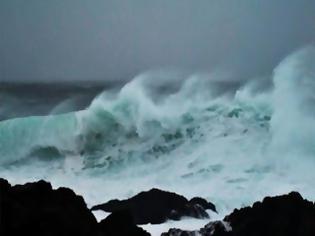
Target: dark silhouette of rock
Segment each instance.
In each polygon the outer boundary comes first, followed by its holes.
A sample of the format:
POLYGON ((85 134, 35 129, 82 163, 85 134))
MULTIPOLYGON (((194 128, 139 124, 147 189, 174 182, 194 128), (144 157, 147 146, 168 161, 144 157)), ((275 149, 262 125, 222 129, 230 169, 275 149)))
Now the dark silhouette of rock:
POLYGON ((224 233, 221 235, 224 235, 229 231, 231 230, 229 226, 225 222, 219 221, 213 221, 215 222, 211 222, 204 227, 199 230, 191 231, 187 231, 179 229, 171 228, 168 232, 160 234, 162 235, 160 236, 211 236, 215 233, 213 232, 220 233, 224 233))
POLYGON ((1 190, 0 194, 3 194, 7 192, 11 186, 7 180, 0 178, 0 190, 1 190))
POLYGON ((1 217, 0 228, 1 235, 42 235, 93 235, 97 223, 95 218, 86 205, 82 197, 75 194, 72 190, 65 188, 61 188, 53 190, 51 184, 44 181, 22 185, 10 186, 6 180, 0 180, 0 197, 1 201, 0 212, 1 217))
POLYGON ((314 203, 303 199, 300 194, 296 192, 292 192, 292 193, 285 195, 273 197, 267 197, 261 202, 254 203, 252 207, 247 207, 235 210, 229 215, 225 217, 223 221, 211 222, 198 231, 184 231, 177 229, 172 229, 167 232, 162 234, 164 236, 188 236, 192 235, 211 236, 315 236, 315 207, 314 203))
POLYGON ((187 204, 180 209, 174 210, 171 211, 169 216, 168 219, 176 220, 180 220, 182 218, 180 217, 186 216, 195 218, 200 219, 209 218, 209 216, 208 214, 202 206, 198 204, 194 205, 188 202, 187 204))
POLYGON ((208 210, 208 209, 213 211, 217 213, 215 205, 213 203, 209 202, 206 200, 202 198, 198 197, 195 197, 193 198, 188 202, 193 205, 197 205, 197 204, 201 206, 205 209, 208 210))
POLYGON ((122 210, 120 211, 116 211, 103 220, 99 223, 99 231, 102 232, 102 235, 107 236, 139 236, 150 236, 150 234, 145 231, 141 228, 136 226, 133 220, 133 218, 130 212, 126 210, 122 210))
POLYGON ((232 229, 228 222, 222 221, 215 221, 209 223, 204 227, 200 229, 199 234, 203 236, 209 236, 214 235, 214 232, 217 235, 227 235, 232 229))
MULTIPOLYGON (((256 202, 252 207, 248 207, 236 210, 230 215, 226 216, 224 220, 230 224, 233 230, 228 235, 238 236, 240 235, 245 236, 250 235, 261 236, 265 235, 288 236, 311 236, 315 235, 315 207, 314 203, 303 199, 299 193, 295 192, 289 193, 291 194, 273 197, 267 197, 261 202, 256 202)), ((219 236, 223 234, 215 234, 217 236, 219 236)))
POLYGON ((206 203, 205 199, 204 201, 198 200, 199 203, 189 202, 186 198, 180 195, 173 193, 164 191, 157 189, 152 189, 146 192, 142 192, 131 198, 127 200, 112 200, 104 204, 99 205, 92 207, 92 210, 102 210, 108 212, 113 212, 121 210, 129 210, 131 213, 135 223, 138 224, 145 224, 149 223, 154 224, 159 224, 164 222, 169 219, 175 220, 179 220, 181 217, 186 216, 197 218, 209 218, 209 216, 202 205, 210 206, 212 204, 204 204, 206 203), (198 204, 201 202, 203 204, 198 204))
POLYGON ((194 236, 198 235, 199 231, 186 231, 174 228, 171 228, 168 232, 160 234, 162 235, 160 236, 194 236))
POLYGON ((0 179, 0 236, 28 235, 37 236, 109 236, 113 235, 118 236, 146 236, 150 235, 135 225, 131 215, 123 212, 115 212, 98 224, 94 216, 87 207, 82 197, 75 194, 71 189, 65 188, 53 189, 50 183, 43 181, 21 185, 11 186, 5 179, 0 179))

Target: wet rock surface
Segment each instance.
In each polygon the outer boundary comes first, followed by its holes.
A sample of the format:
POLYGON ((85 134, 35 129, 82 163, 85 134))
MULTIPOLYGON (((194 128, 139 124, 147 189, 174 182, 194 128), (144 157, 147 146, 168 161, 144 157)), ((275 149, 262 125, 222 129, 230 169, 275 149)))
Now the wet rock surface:
POLYGON ((162 236, 191 236, 195 235, 202 236, 279 236, 310 236, 315 235, 315 207, 314 203, 303 199, 299 193, 295 192, 288 193, 290 194, 273 197, 267 197, 261 202, 254 203, 252 207, 247 207, 235 210, 222 221, 211 222, 201 229, 197 231, 185 231, 178 229, 170 229, 167 233, 163 233, 162 236))
POLYGON ((150 236, 150 234, 142 229, 142 228, 136 226, 133 220, 132 216, 130 212, 125 210, 121 210, 123 211, 117 211, 113 213, 99 223, 99 231, 102 232, 102 235, 107 236, 125 235, 136 236, 150 236))
MULTIPOLYGON (((0 236, 26 235, 39 236, 67 236, 71 235, 80 236, 147 236, 151 235, 136 224, 155 223, 161 223, 169 219, 179 219, 183 216, 191 216, 197 218, 209 217, 205 210, 216 211, 215 206, 204 199, 197 197, 188 201, 184 196, 156 189, 146 192, 142 192, 127 200, 112 200, 105 204, 99 205, 92 208, 94 210, 102 209, 108 212, 112 212, 109 216, 98 223, 92 213, 87 207, 83 198, 67 188, 53 189, 50 183, 43 181, 12 186, 8 181, 0 178, 0 236)), ((305 200, 298 192, 292 192, 286 195, 265 198, 262 202, 256 202, 252 206, 234 210, 231 214, 226 216, 222 221, 214 221, 195 231, 186 231, 178 229, 171 229, 161 236, 274 236, 315 236, 315 203, 305 200)))
POLYGON ((209 218, 209 216, 205 209, 210 209, 215 211, 215 207, 214 204, 208 202, 204 199, 200 198, 195 198, 189 201, 184 197, 175 193, 168 192, 157 189, 152 189, 146 192, 142 192, 131 198, 126 200, 112 200, 104 204, 99 205, 92 207, 92 210, 102 210, 108 212, 114 212, 118 210, 126 210, 130 211, 134 220, 136 224, 158 224, 163 223, 169 219, 174 220, 180 220, 184 216, 198 218, 198 219, 205 218, 209 218))
POLYGON ((42 236, 108 236, 112 235, 121 236, 125 235, 138 236, 146 236, 150 235, 135 225, 131 217, 126 217, 125 214, 117 213, 111 215, 98 224, 95 217, 87 207, 82 197, 75 194, 71 189, 63 188, 53 189, 50 183, 43 181, 21 185, 11 186, 5 179, 0 179, 0 236, 7 236, 23 235, 42 236))
POLYGON ((86 205, 82 197, 77 195, 71 190, 67 188, 61 188, 53 190, 51 184, 44 181, 22 185, 11 186, 7 181, 1 179, 0 183, 1 207, 1 235, 86 235, 95 233, 94 230, 97 223, 95 218, 86 205))
POLYGON ((246 207, 238 210, 234 210, 232 214, 226 216, 224 220, 229 223, 233 230, 227 234, 213 234, 217 236, 222 235, 231 235, 236 236, 240 235, 245 236, 250 235, 261 236, 266 235, 289 236, 308 236, 315 235, 315 207, 314 203, 303 199, 299 193, 295 192, 288 193, 290 194, 273 197, 267 197, 261 202, 254 203, 252 207, 246 207))

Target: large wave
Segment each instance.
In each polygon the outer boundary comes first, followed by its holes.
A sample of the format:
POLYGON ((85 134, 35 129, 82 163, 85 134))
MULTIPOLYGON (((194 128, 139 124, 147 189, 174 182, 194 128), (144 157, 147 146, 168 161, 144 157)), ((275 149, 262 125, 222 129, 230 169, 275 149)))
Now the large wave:
POLYGON ((155 81, 156 77, 150 73, 138 76, 118 91, 105 91, 94 99, 87 109, 62 115, 21 118, 0 122, 0 155, 1 175, 17 182, 23 179, 46 178, 58 185, 69 185, 88 195, 92 189, 102 186, 110 192, 93 193, 90 197, 91 202, 102 201, 113 196, 129 195, 133 192, 155 186, 177 191, 189 196, 198 194, 213 199, 227 209, 256 200, 265 195, 280 193, 295 189, 314 199, 315 193, 310 187, 315 177, 312 170, 315 165, 315 96, 315 52, 314 48, 306 48, 286 58, 274 71, 272 87, 263 91, 255 89, 255 83, 246 84, 231 90, 222 89, 218 92, 220 85, 215 78, 206 79, 202 76, 194 75, 176 82, 180 86, 174 86, 171 78, 155 81))

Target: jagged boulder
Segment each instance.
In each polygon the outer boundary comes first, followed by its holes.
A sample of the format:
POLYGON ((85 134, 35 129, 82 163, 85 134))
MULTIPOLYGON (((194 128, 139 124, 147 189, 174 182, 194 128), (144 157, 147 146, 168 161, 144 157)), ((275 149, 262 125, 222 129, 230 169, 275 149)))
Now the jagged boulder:
POLYGON ((130 211, 135 223, 138 224, 159 224, 164 222, 169 219, 175 220, 179 220, 181 217, 186 216, 197 218, 209 218, 209 216, 205 209, 210 209, 215 210, 215 206, 211 203, 208 203, 206 200, 196 199, 190 202, 184 197, 180 195, 173 193, 164 191, 157 189, 152 189, 146 192, 142 192, 131 198, 126 200, 112 200, 104 204, 99 205, 92 207, 92 210, 102 210, 108 212, 113 212, 121 210, 126 210, 130 211))
POLYGON ((160 236, 198 236, 199 232, 200 231, 187 231, 175 228, 170 228, 168 232, 160 234, 162 235, 160 236))
POLYGON ((22 185, 11 186, 6 180, 0 179, 0 235, 32 235, 34 236, 39 235, 43 236, 48 235, 94 235, 97 223, 95 218, 86 205, 82 197, 75 194, 72 190, 65 188, 60 188, 53 191, 51 184, 44 181, 22 185))
POLYGON ((118 236, 149 236, 150 234, 136 226, 130 213, 126 212, 114 212, 98 224, 93 214, 87 207, 82 197, 75 194, 71 189, 65 188, 53 189, 50 183, 43 181, 21 185, 11 186, 5 179, 0 179, 0 236, 24 236, 22 235, 42 236, 109 236, 113 235, 118 236))
POLYGON ((203 207, 203 208, 207 210, 211 210, 215 212, 217 212, 216 207, 213 203, 209 202, 206 200, 202 198, 198 197, 196 197, 192 198, 189 202, 190 204, 195 205, 199 205, 203 207))
POLYGON ((167 233, 163 233, 162 236, 233 236, 311 236, 315 236, 315 207, 314 203, 303 199, 299 193, 295 192, 288 193, 290 194, 273 197, 267 197, 261 202, 254 203, 252 207, 247 207, 235 210, 222 221, 211 222, 201 229, 197 231, 185 231, 178 229, 170 229, 167 233))
POLYGON ((113 213, 99 223, 99 231, 102 232, 102 236, 150 236, 150 234, 134 224, 133 218, 130 212, 126 210, 120 210, 122 211, 117 211, 113 213))
POLYGON ((168 231, 169 232, 163 233, 162 232, 161 236, 211 236, 215 233, 219 235, 219 233, 223 233, 221 234, 224 235, 230 231, 231 231, 231 229, 229 225, 225 222, 221 221, 213 221, 215 222, 211 222, 204 227, 199 230, 189 231, 173 228, 168 231))
MULTIPOLYGON (((227 235, 240 236, 245 236, 249 235, 254 236, 263 236, 267 235, 284 236, 311 236, 315 235, 315 207, 314 203, 303 199, 299 193, 295 192, 288 193, 290 194, 273 197, 267 197, 261 202, 254 203, 252 207, 247 207, 234 211, 231 215, 226 216, 224 220, 229 223, 233 230, 227 235)), ((213 234, 217 236, 221 236, 223 234, 213 234)))

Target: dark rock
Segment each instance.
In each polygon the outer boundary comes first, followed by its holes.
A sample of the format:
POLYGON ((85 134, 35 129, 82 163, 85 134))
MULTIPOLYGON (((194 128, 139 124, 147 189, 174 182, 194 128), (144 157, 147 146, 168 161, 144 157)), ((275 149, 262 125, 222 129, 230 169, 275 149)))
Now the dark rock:
POLYGON ((167 232, 162 234, 164 236, 189 236, 193 235, 210 236, 315 236, 315 203, 303 199, 300 194, 296 192, 292 192, 291 194, 273 197, 267 197, 261 202, 254 203, 252 207, 246 207, 238 210, 234 210, 233 213, 225 217, 223 221, 211 222, 198 231, 184 231, 177 229, 172 229, 167 232))
POLYGON ((11 187, 6 180, 0 180, 0 228, 0 232, 2 236, 11 235, 39 235, 43 236, 48 235, 93 235, 97 223, 95 218, 86 205, 82 197, 75 194, 72 190, 65 188, 60 188, 54 191, 50 184, 44 181, 40 181, 36 183, 30 183, 23 185, 18 185, 11 187))
POLYGON ((6 180, 0 178, 0 236, 21 236, 25 235, 40 236, 109 236, 113 235, 118 236, 150 236, 147 232, 136 226, 130 213, 126 212, 115 212, 98 224, 94 216, 87 207, 82 197, 75 194, 71 189, 65 188, 60 188, 56 190, 52 189, 51 184, 44 181, 22 185, 11 186, 6 180))
POLYGON ((198 204, 194 205, 189 203, 187 203, 183 208, 171 211, 168 217, 168 219, 175 220, 180 220, 182 216, 185 216, 200 219, 209 218, 209 216, 208 214, 202 206, 198 204))
POLYGON ((173 228, 171 229, 167 232, 166 233, 162 233, 161 236, 196 236, 198 235, 198 231, 184 231, 179 229, 173 228))
POLYGON ((199 234, 199 235, 206 236, 210 236, 214 235, 214 232, 217 236, 221 236, 228 235, 228 234, 232 229, 229 224, 229 223, 222 221, 216 221, 208 223, 205 227, 200 229, 199 234))
POLYGON ((147 192, 142 192, 131 198, 127 200, 112 200, 104 204, 99 205, 92 207, 92 210, 102 210, 108 212, 113 212, 122 210, 126 210, 130 211, 135 223, 138 224, 159 224, 164 222, 169 219, 175 220, 179 220, 182 216, 188 216, 196 218, 208 218, 209 216, 205 210, 202 205, 189 202, 186 198, 182 196, 177 194, 156 189, 152 189, 147 192))
POLYGON ((214 221, 216 222, 211 222, 204 227, 199 230, 195 231, 187 231, 179 229, 171 229, 166 233, 162 233, 161 236, 213 236, 215 231, 216 233, 216 235, 224 236, 225 235, 231 230, 228 224, 224 222, 220 221, 214 221))
MULTIPOLYGON (((231 214, 226 216, 224 220, 230 224, 232 228, 232 231, 223 235, 242 236, 252 235, 257 236, 273 235, 278 236, 315 236, 315 207, 314 203, 303 199, 300 194, 296 192, 289 193, 291 194, 274 197, 267 197, 261 202, 256 202, 252 207, 248 207, 236 210, 231 214)), ((224 234, 215 233, 214 236, 220 236, 224 234)))
POLYGON ((205 209, 208 210, 208 209, 213 211, 217 213, 215 205, 213 203, 209 202, 206 200, 202 198, 198 197, 195 197, 193 198, 188 202, 193 205, 197 205, 197 204, 201 206, 205 209))
POLYGON ((99 231, 103 233, 100 235, 109 236, 150 236, 150 234, 145 231, 141 228, 136 226, 133 220, 133 218, 130 212, 126 210, 120 210, 122 211, 117 211, 113 213, 99 223, 99 231))
MULTIPOLYGON (((11 187, 11 186, 7 180, 3 179, 0 178, 0 196, 4 196, 5 193, 6 195, 8 191, 11 187)), ((0 200, 2 199, 1 197, 0 200)))

